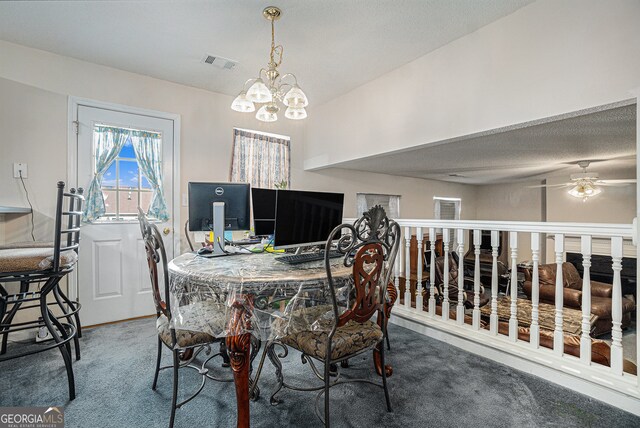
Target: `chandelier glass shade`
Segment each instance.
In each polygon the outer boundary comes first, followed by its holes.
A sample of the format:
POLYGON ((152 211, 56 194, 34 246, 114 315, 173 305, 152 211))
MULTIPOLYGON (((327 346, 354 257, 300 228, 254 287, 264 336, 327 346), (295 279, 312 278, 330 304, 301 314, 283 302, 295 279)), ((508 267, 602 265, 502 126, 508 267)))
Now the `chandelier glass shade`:
POLYGON ((280 109, 278 102, 287 107, 284 116, 289 119, 296 120, 306 119, 307 115, 305 108, 308 104, 308 99, 298 84, 296 76, 290 73, 280 75, 278 68, 282 64, 283 50, 282 45, 275 45, 275 39, 274 22, 280 18, 281 12, 278 8, 271 6, 263 10, 264 17, 271 22, 271 40, 270 60, 266 68, 260 70, 257 77, 246 81, 242 90, 232 103, 231 108, 235 111, 246 113, 256 111, 256 104, 265 104, 258 108, 256 115, 257 119, 264 122, 273 122, 277 120, 280 109))

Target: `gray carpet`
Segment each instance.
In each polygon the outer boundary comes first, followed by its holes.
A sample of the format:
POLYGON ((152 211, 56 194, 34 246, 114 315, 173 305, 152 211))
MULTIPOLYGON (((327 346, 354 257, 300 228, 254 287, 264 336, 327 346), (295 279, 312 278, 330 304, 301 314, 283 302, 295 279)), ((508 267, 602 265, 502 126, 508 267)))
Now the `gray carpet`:
MULTIPOLYGON (((560 426, 565 427, 640 427, 640 418, 577 393, 400 327, 391 325, 389 330, 393 348, 388 354, 388 360, 394 367, 394 375, 389 380, 394 413, 386 413, 383 390, 366 384, 342 385, 331 390, 332 422, 335 427, 456 427, 473 426, 504 427, 560 426)), ((151 390, 156 340, 153 320, 147 319, 86 330, 82 342, 83 359, 75 364, 77 398, 72 402, 67 401, 66 379, 61 357, 57 350, 6 362, 0 364, 0 406, 61 405, 65 407, 66 427, 162 427, 168 423, 171 388, 170 370, 161 373, 157 393, 151 390)), ((321 426, 313 411, 315 393, 284 391, 279 396, 286 401, 276 407, 269 405, 268 393, 275 383, 272 366, 268 363, 260 383, 263 395, 258 402, 251 403, 252 423, 255 427, 321 426)), ((176 427, 208 426, 213 427, 235 426, 235 396, 233 384, 209 382, 201 395, 177 412, 176 427)), ((284 363, 289 382, 309 385, 314 379, 308 367, 302 365, 298 354, 292 352, 284 363)), ((375 378, 370 355, 356 358, 345 374, 375 378)), ((184 395, 198 382, 198 374, 183 370, 181 381, 184 395)), ((221 374, 226 371, 216 361, 214 371, 221 374)))

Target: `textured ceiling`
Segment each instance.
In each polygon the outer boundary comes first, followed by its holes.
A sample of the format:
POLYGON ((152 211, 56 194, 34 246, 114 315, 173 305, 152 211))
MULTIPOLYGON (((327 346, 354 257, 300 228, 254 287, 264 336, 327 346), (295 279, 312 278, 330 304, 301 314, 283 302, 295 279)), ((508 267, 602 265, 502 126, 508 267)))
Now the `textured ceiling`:
POLYGON ((340 163, 331 166, 342 168, 404 176, 471 184, 502 183, 538 179, 566 174, 568 180, 570 174, 580 172, 577 161, 591 159, 592 163, 588 170, 600 173, 600 178, 606 179, 608 173, 618 176, 621 172, 635 178, 636 152, 636 104, 611 108, 607 108, 562 118, 555 118, 489 132, 439 144, 430 144, 413 149, 340 163))
POLYGON ((284 46, 283 72, 294 72, 314 105, 325 102, 517 10, 533 0, 333 0, 311 1, 289 0, 236 0, 112 1, 0 1, 0 39, 116 68, 231 95, 237 94, 245 80, 256 75, 259 69, 266 66, 270 43, 270 24, 261 16, 262 8, 273 4, 283 9, 283 16, 276 24, 276 41, 284 46), (200 63, 207 53, 240 61, 232 71, 222 70, 200 63))

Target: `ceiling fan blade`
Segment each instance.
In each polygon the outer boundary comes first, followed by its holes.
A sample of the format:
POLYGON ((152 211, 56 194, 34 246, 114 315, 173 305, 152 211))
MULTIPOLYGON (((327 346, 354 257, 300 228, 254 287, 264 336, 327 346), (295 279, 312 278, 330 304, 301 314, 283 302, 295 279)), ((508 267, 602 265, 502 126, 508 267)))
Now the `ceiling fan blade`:
POLYGON ((564 183, 560 184, 550 184, 538 185, 526 186, 529 188, 544 188, 542 187, 549 188, 562 187, 566 187, 574 185, 574 183, 564 183))
POLYGON ((638 181, 635 179, 615 179, 611 180, 597 180, 595 184, 598 185, 620 185, 636 183, 638 181))

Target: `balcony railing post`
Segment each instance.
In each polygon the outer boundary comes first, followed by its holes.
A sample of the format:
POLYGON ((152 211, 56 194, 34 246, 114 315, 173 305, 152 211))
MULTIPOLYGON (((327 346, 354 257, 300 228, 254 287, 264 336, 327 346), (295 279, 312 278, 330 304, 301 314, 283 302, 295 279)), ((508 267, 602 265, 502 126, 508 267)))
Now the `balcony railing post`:
POLYGON ((449 229, 443 228, 442 236, 443 236, 443 253, 444 258, 443 279, 443 292, 442 315, 442 320, 449 320, 449 281, 450 277, 449 272, 449 239, 450 241, 449 229))
POLYGON ((540 233, 535 232, 531 234, 531 245, 533 266, 532 267, 532 283, 531 287, 532 311, 532 320, 530 328, 530 344, 535 349, 539 347, 539 274, 538 267, 539 269, 540 246, 540 233))
POLYGON ((417 311, 423 311, 423 288, 422 284, 423 276, 423 262, 424 258, 423 243, 423 232, 422 227, 417 227, 416 231, 417 243, 417 274, 416 295, 415 299, 417 311))
POLYGON ((457 324, 462 325, 464 324, 464 262, 464 229, 457 229, 457 244, 458 264, 458 291, 456 311, 456 318, 457 324))
POLYGON ((404 306, 409 309, 411 308, 411 274, 410 259, 411 229, 410 225, 404 228, 405 242, 405 283, 404 302, 404 306))
POLYGON ((555 250, 556 272, 555 295, 555 317, 554 340, 554 353, 562 357, 564 350, 563 321, 563 297, 564 289, 562 263, 563 265, 564 242, 564 234, 555 234, 555 250))
POLYGON ((480 255, 481 251, 480 247, 481 241, 481 230, 475 229, 473 231, 474 261, 474 300, 473 302, 474 306, 472 316, 472 325, 474 330, 479 330, 480 326, 480 308, 479 310, 480 302, 480 255))
POLYGON ((498 294, 498 282, 497 263, 499 240, 499 231, 493 230, 491 233, 492 259, 492 271, 491 294, 491 304, 490 327, 490 332, 496 336, 498 333, 498 325, 499 321, 497 312, 498 308, 497 298, 498 294))
POLYGON ((611 365, 611 369, 614 374, 622 375, 623 371, 623 360, 622 331, 621 327, 622 321, 622 300, 621 277, 623 250, 623 241, 622 237, 611 237, 611 248, 613 275, 612 306, 612 326, 611 365))
POLYGON ((394 272, 395 276, 394 280, 394 284, 396 291, 396 296, 400 296, 400 284, 401 262, 401 251, 400 251, 396 258, 396 259, 394 263, 394 272))
POLYGON ((435 284, 435 262, 436 240, 436 228, 429 228, 430 254, 430 272, 429 281, 430 287, 429 308, 428 308, 430 316, 435 317, 436 313, 436 302, 435 295, 436 291, 435 284))
POLYGON ((581 251, 583 258, 582 264, 583 270, 582 303, 581 301, 582 311, 582 332, 580 342, 580 357, 582 362, 589 365, 591 361, 591 344, 590 331, 591 327, 590 323, 591 311, 591 288, 590 271, 591 263, 592 243, 591 236, 584 234, 581 238, 581 251))
POLYGON ((511 268, 510 291, 510 307, 509 330, 509 337, 511 341, 515 342, 518 337, 517 301, 518 290, 517 271, 518 236, 516 232, 509 232, 509 238, 511 253, 511 268))

